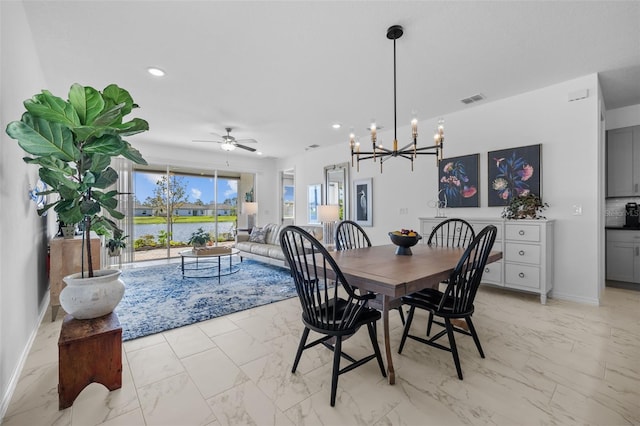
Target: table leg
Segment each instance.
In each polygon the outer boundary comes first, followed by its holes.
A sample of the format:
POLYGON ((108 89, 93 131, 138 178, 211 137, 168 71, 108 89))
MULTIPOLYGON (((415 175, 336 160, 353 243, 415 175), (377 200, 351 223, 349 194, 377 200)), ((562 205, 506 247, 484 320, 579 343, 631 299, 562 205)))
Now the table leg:
POLYGON ((389 321, 389 308, 390 300, 389 296, 383 295, 383 307, 382 312, 383 328, 384 340, 387 362, 387 373, 388 381, 391 385, 395 384, 395 372, 392 358, 390 342, 389 321))
POLYGON ((218 281, 220 285, 221 269, 222 256, 218 256, 217 260, 218 264, 218 281))
POLYGON ((181 256, 181 269, 182 275, 184 278, 184 256, 181 256))

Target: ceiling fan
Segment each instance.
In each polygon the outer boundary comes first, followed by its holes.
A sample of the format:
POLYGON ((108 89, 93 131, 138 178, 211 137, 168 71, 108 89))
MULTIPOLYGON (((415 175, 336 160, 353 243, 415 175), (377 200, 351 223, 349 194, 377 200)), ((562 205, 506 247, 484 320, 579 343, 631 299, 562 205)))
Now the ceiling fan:
POLYGON ((225 128, 227 134, 222 136, 215 134, 213 134, 222 140, 217 140, 213 141, 209 140, 194 140, 194 142, 215 142, 221 144, 221 148, 226 151, 233 151, 237 147, 251 152, 255 152, 257 150, 255 148, 244 145, 244 144, 249 143, 257 143, 257 141, 253 139, 237 139, 230 135, 232 128, 230 127, 225 128))

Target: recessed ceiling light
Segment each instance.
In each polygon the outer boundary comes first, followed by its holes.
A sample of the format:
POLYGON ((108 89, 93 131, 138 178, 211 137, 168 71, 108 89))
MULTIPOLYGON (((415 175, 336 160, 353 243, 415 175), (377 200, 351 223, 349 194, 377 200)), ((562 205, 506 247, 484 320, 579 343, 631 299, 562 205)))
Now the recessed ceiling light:
POLYGON ((165 73, 162 69, 154 67, 149 67, 147 70, 149 74, 153 75, 154 76, 161 77, 165 75, 165 73))
POLYGON ((335 129, 339 129, 341 128, 341 124, 339 123, 334 123, 333 125, 332 123, 332 128, 335 129))
POLYGON ((260 151, 258 151, 255 153, 259 156, 263 155, 264 154, 260 151))

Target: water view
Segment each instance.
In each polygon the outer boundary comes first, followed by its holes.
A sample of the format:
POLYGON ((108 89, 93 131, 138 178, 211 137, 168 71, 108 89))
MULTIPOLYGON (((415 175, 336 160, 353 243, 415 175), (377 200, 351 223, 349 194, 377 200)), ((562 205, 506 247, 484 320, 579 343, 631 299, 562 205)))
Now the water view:
MULTIPOLYGON (((172 240, 185 242, 189 240, 192 233, 201 227, 206 231, 213 233, 216 225, 215 222, 197 222, 195 223, 177 223, 173 224, 173 233, 172 240)), ((139 224, 134 225, 134 233, 133 240, 138 239, 145 235, 152 235, 157 240, 160 233, 166 231, 167 225, 163 223, 161 224, 139 224)), ((230 233, 235 226, 235 222, 218 222, 218 234, 230 233)))

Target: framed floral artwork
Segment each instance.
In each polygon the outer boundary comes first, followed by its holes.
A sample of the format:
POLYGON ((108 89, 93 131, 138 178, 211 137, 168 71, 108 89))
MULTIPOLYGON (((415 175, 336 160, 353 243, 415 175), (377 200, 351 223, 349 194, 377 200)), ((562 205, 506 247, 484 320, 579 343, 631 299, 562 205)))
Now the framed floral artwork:
POLYGON ((533 145, 488 152, 488 206, 507 206, 512 198, 530 194, 535 194, 542 198, 541 189, 541 144, 533 145))
POLYGON ((354 180, 353 185, 354 193, 353 191, 354 219, 355 222, 362 226, 372 226, 372 178, 367 179, 354 180))
POLYGON ((442 206, 447 207, 479 207, 479 154, 474 154, 463 156, 450 158, 441 160, 439 166, 439 190, 438 197, 442 206))

